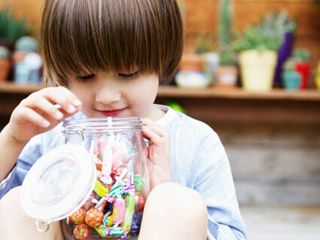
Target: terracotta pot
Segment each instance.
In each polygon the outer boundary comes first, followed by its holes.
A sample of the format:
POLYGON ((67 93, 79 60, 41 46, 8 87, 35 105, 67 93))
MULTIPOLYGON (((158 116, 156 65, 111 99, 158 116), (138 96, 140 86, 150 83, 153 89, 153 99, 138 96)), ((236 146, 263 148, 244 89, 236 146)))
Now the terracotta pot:
POLYGON ((8 78, 11 66, 11 62, 10 59, 5 59, 1 58, 0 61, 0 82, 3 81, 8 80, 8 78))
POLYGON ((203 64, 204 65, 202 56, 198 54, 184 54, 181 59, 178 70, 183 71, 181 70, 194 71, 199 71, 203 72, 204 70, 203 64))
POLYGON ((216 80, 215 84, 216 86, 231 87, 236 87, 237 83, 238 72, 239 72, 237 67, 235 66, 220 66, 216 68, 215 73, 216 80))
POLYGON ((31 52, 28 51, 13 51, 12 55, 12 59, 14 63, 20 62, 24 60, 25 56, 31 52))

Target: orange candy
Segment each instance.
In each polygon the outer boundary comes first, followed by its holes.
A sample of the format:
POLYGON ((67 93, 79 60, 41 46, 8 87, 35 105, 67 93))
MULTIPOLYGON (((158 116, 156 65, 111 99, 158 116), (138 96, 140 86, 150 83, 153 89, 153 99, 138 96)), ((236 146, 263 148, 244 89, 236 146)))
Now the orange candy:
POLYGON ((73 233, 76 239, 83 240, 87 240, 89 239, 91 235, 92 229, 85 224, 79 224, 78 226, 77 224, 73 232, 73 233))
POLYGON ((99 209, 95 208, 91 208, 87 213, 85 218, 85 222, 90 226, 94 228, 96 228, 100 226, 103 220, 104 216, 102 212, 99 209))
POLYGON ((83 208, 80 208, 80 209, 76 211, 76 212, 71 215, 70 214, 70 219, 76 224, 80 224, 84 223, 87 211, 83 208))

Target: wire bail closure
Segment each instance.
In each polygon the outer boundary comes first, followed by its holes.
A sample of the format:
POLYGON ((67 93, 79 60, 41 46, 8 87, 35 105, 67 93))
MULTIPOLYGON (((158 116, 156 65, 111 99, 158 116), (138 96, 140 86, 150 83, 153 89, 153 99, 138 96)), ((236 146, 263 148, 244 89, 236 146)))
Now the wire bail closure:
POLYGON ((76 127, 78 128, 71 129, 65 128, 62 132, 66 140, 66 144, 68 144, 70 140, 70 133, 72 133, 73 135, 73 133, 77 134, 81 136, 82 141, 83 143, 85 139, 84 134, 84 129, 80 127, 76 127))
POLYGON ((35 223, 36 225, 37 231, 41 232, 43 233, 48 231, 50 227, 50 225, 52 221, 52 219, 47 222, 45 222, 46 224, 47 225, 43 228, 40 227, 39 223, 39 219, 36 219, 35 223))

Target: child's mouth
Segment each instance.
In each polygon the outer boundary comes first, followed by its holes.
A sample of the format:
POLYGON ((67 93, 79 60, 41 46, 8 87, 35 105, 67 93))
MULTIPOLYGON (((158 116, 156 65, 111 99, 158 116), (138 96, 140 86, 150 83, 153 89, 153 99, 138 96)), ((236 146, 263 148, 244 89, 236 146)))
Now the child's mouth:
POLYGON ((115 117, 117 116, 125 110, 123 109, 116 109, 118 110, 114 110, 100 111, 100 112, 103 116, 108 117, 115 117))

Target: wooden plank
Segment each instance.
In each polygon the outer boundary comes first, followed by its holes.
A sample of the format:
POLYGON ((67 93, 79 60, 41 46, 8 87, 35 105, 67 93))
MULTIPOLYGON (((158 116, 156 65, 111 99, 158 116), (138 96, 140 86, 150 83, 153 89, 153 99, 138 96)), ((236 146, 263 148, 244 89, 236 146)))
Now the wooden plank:
POLYGON ((299 205, 314 206, 320 206, 320 187, 319 189, 320 182, 318 181, 297 184, 296 182, 290 182, 275 184, 263 184, 253 180, 248 181, 246 180, 239 180, 235 179, 235 184, 238 200, 240 204, 262 206, 262 205, 273 206, 289 206, 287 205, 295 206, 299 205))
POLYGON ((164 98, 158 97, 156 100, 157 103, 165 103, 169 101, 177 102, 179 104, 185 109, 188 115, 208 123, 213 122, 237 122, 241 123, 248 122, 259 122, 264 123, 268 122, 299 123, 320 123, 320 110, 318 102, 311 102, 297 101, 294 103, 290 101, 272 101, 258 100, 222 99, 189 98, 164 98))

